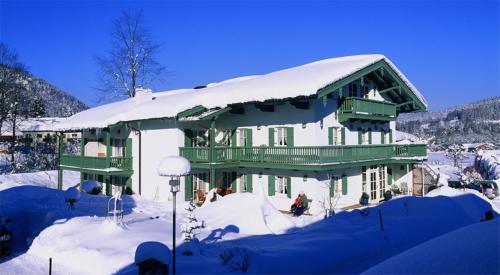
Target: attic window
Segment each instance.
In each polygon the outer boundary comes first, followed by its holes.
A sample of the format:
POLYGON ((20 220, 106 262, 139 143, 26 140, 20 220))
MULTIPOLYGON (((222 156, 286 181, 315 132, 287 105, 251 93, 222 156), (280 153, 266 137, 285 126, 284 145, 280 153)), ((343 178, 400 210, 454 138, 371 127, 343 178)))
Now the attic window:
POLYGON ((205 85, 199 85, 201 86, 196 86, 192 89, 202 89, 208 87, 205 85))

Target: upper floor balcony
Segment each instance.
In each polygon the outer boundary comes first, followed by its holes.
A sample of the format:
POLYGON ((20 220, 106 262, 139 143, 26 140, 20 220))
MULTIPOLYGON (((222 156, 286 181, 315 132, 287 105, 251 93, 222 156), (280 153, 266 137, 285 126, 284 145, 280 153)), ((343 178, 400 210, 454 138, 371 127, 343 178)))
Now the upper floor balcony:
POLYGON ((342 102, 339 109, 339 121, 344 122, 350 120, 372 120, 391 121, 396 120, 397 115, 396 110, 396 105, 391 103, 367 99, 354 97, 346 97, 342 102))
POLYGON ((209 163, 220 166, 257 167, 266 168, 298 169, 321 170, 362 165, 368 163, 380 163, 410 161, 426 158, 426 144, 407 144, 403 145, 393 144, 386 145, 358 145, 336 146, 311 146, 289 147, 214 147, 212 155, 210 147, 186 147, 180 148, 180 155, 185 157, 200 167, 204 167, 204 165, 209 163))

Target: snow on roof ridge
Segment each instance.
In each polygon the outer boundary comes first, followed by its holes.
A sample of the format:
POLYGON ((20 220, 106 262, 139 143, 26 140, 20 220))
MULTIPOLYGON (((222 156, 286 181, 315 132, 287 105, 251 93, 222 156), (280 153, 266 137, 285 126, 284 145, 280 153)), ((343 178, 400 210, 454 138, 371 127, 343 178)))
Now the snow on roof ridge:
POLYGON ((210 84, 200 89, 179 89, 155 93, 151 93, 147 99, 137 100, 133 98, 93 108, 74 115, 57 127, 62 130, 69 130, 91 128, 103 128, 118 122, 160 118, 174 117, 180 112, 201 105, 209 109, 226 107, 231 104, 250 102, 260 102, 273 99, 280 99, 314 95, 317 91, 366 67, 383 60, 394 70, 422 102, 427 105, 422 95, 396 67, 391 61, 381 54, 369 54, 365 55, 345 56, 321 60, 260 75, 247 76, 228 79, 217 83, 210 84))

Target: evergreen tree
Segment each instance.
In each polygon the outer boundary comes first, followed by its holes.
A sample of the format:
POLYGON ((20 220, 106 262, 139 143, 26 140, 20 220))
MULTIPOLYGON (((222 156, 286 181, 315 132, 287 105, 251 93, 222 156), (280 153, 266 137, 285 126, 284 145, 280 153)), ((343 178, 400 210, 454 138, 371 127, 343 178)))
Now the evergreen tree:
POLYGON ((29 117, 43 117, 47 115, 46 109, 42 99, 38 97, 34 97, 36 98, 31 102, 28 114, 29 117))

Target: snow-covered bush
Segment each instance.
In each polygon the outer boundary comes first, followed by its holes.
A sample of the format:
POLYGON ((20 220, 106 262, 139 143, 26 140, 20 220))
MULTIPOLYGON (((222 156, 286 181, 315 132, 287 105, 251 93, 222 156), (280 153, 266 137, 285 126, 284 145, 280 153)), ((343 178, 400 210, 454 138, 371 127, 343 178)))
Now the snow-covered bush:
POLYGON ((82 190, 88 194, 96 195, 101 193, 102 189, 102 187, 100 183, 94 180, 87 180, 83 182, 82 186, 82 190))
POLYGON ((480 172, 484 178, 494 180, 500 180, 500 160, 499 162, 500 157, 493 152, 487 152, 480 150, 477 154, 475 161, 475 166, 480 172))
POLYGON ((183 238, 186 243, 193 242, 187 246, 186 244, 186 249, 182 253, 185 255, 193 255, 195 249, 193 246, 198 246, 198 241, 197 236, 199 233, 199 229, 204 227, 204 221, 198 221, 194 214, 194 210, 196 209, 196 204, 191 200, 186 207, 187 214, 185 219, 185 223, 181 223, 181 230, 183 238))
POLYGON ((455 144, 448 146, 448 147, 446 151, 446 157, 447 157, 453 160, 454 164, 454 167, 459 167, 461 166, 461 162, 464 157, 463 153, 465 152, 465 148, 463 145, 459 144, 455 144))
POLYGON ((467 184, 472 182, 476 182, 480 180, 482 180, 482 178, 481 174, 478 173, 473 166, 469 166, 464 169, 460 176, 461 177, 461 181, 467 184))

